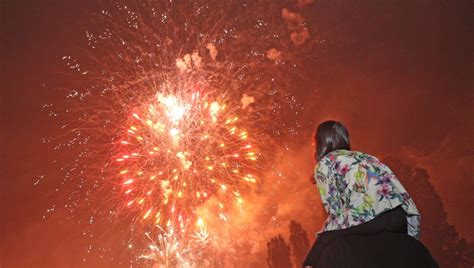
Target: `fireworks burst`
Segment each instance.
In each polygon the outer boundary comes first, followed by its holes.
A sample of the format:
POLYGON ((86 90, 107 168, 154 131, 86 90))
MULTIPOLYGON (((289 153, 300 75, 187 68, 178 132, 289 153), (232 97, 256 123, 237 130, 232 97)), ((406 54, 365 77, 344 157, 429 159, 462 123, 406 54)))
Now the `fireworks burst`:
POLYGON ((146 254, 139 257, 153 262, 155 267, 196 267, 199 263, 199 267, 210 267, 213 261, 205 254, 210 244, 209 235, 203 221, 200 217, 195 224, 197 228, 190 236, 188 222, 181 217, 180 216, 176 225, 168 223, 166 227, 157 226, 159 234, 154 237, 148 233, 144 235, 150 240, 149 249, 146 254))
POLYGON ((144 1, 137 4, 113 3, 113 8, 101 12, 96 30, 85 32, 90 50, 81 63, 70 56, 64 56, 67 66, 80 76, 73 80, 80 82, 68 93, 62 115, 50 110, 50 115, 61 120, 61 130, 68 132, 63 136, 48 141, 65 140, 55 145, 55 150, 66 149, 65 161, 73 164, 60 166, 65 172, 63 185, 71 182, 75 185, 65 207, 72 212, 81 204, 95 208, 91 218, 106 218, 113 226, 119 221, 128 221, 131 230, 151 232, 158 227, 158 240, 153 247, 158 256, 165 256, 167 265, 193 247, 204 244, 209 235, 202 222, 208 215, 197 215, 198 208, 204 205, 213 207, 204 210, 215 212, 221 221, 229 221, 226 208, 243 205, 245 193, 259 185, 259 174, 266 163, 264 158, 269 132, 278 135, 285 130, 272 128, 282 107, 295 101, 287 92, 289 75, 297 73, 298 56, 306 53, 304 44, 309 42, 309 32, 303 17, 272 1, 257 2, 251 1, 194 1, 187 3, 175 3, 171 1, 144 1), (189 245, 183 241, 195 241, 189 245))
POLYGON ((183 213, 190 217, 194 209, 213 196, 218 198, 218 207, 221 219, 226 220, 223 204, 229 204, 232 199, 238 204, 243 203, 242 191, 249 189, 249 184, 256 183, 256 163, 258 152, 255 147, 255 142, 247 131, 239 126, 240 107, 230 107, 225 104, 211 99, 199 91, 181 89, 177 95, 166 95, 167 90, 160 90, 152 100, 132 114, 129 127, 120 142, 120 152, 116 159, 128 208, 141 210, 140 214, 143 219, 150 219, 159 225, 161 219, 167 219, 176 211, 183 213))

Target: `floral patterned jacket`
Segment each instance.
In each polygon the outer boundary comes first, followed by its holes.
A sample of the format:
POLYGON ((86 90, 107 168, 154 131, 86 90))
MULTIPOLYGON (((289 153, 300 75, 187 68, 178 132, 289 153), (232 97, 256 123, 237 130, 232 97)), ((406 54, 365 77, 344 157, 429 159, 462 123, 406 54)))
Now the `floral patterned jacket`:
POLYGON ((386 211, 401 205, 407 214, 408 234, 418 239, 420 231, 420 221, 421 217, 412 199, 392 171, 375 157, 361 152, 344 150, 336 150, 324 156, 315 167, 315 178, 323 203, 328 215, 322 231, 327 231, 344 229, 362 224, 376 217, 386 211))

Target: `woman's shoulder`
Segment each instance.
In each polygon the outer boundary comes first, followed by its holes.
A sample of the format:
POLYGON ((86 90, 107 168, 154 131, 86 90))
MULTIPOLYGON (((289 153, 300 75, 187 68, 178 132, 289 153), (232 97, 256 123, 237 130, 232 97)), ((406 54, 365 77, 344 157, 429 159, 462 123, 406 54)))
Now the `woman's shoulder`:
POLYGON ((315 169, 323 169, 333 167, 350 166, 352 167, 361 165, 364 166, 370 166, 374 167, 381 166, 385 165, 376 157, 370 154, 364 152, 349 150, 336 150, 327 154, 319 161, 315 167, 315 169))
POLYGON ((351 150, 336 150, 327 154, 322 158, 320 162, 334 162, 353 159, 361 161, 361 160, 378 161, 380 161, 374 156, 363 152, 351 150))

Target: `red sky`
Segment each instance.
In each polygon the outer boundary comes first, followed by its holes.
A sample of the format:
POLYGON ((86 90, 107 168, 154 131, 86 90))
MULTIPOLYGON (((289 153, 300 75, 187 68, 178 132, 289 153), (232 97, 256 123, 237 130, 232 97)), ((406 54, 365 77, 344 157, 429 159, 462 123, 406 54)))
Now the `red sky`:
MULTIPOLYGON (((448 219, 468 241, 474 241, 472 204, 474 191, 474 142, 474 99, 472 58, 473 37, 471 23, 472 5, 467 1, 405 1, 389 2, 359 1, 352 3, 344 1, 317 1, 303 14, 308 18, 312 38, 326 39, 327 45, 306 61, 304 75, 311 78, 303 82, 296 96, 304 108, 303 113, 288 119, 301 121, 302 128, 297 135, 286 142, 293 148, 287 155, 296 166, 290 167, 280 163, 288 174, 297 169, 291 177, 296 182, 285 182, 295 188, 283 194, 284 186, 277 187, 281 192, 274 198, 261 197, 267 202, 277 202, 280 214, 299 219, 310 234, 318 229, 323 217, 321 211, 312 209, 309 214, 304 212, 320 201, 316 191, 306 180, 312 169, 311 135, 316 124, 322 120, 335 119, 343 121, 349 129, 354 148, 381 157, 395 155, 410 163, 427 169, 448 213, 448 219)), ((43 104, 57 101, 60 97, 50 90, 49 83, 65 72, 59 58, 75 52, 85 44, 84 32, 90 25, 90 14, 99 8, 92 1, 5 1, 1 3, 3 48, 2 63, 2 141, 1 234, 0 241, 2 254, 0 264, 7 267, 72 264, 80 267, 79 256, 87 242, 76 238, 76 227, 69 222, 61 223, 60 217, 42 218, 54 197, 56 181, 46 178, 36 188, 33 184, 54 158, 41 142, 42 137, 51 131, 48 119, 41 108, 43 104)), ((112 244, 105 234, 102 244, 112 244)))

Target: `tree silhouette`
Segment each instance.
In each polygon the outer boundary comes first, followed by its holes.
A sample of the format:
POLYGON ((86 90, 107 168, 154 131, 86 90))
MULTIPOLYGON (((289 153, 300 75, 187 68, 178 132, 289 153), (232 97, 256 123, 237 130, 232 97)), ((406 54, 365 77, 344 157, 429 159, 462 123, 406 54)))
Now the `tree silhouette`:
POLYGON ((289 225, 290 233, 289 241, 291 246, 293 258, 294 263, 299 267, 303 262, 309 250, 310 246, 308 238, 306 231, 302 228, 301 224, 293 220, 291 220, 289 225))
POLYGON ((277 236, 272 238, 267 244, 267 263, 270 268, 291 268, 292 264, 290 258, 290 246, 286 244, 286 242, 280 234, 277 236))
POLYGON ((409 166, 398 159, 391 157, 384 161, 395 173, 414 200, 422 216, 421 239, 428 248, 441 267, 474 267, 474 245, 461 238, 455 227, 449 224, 447 220, 447 215, 440 197, 430 182, 430 176, 426 169, 409 166))

